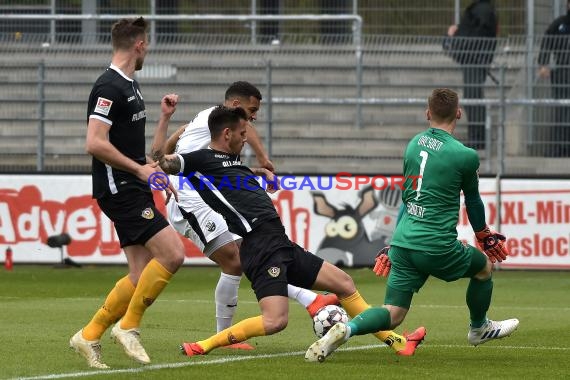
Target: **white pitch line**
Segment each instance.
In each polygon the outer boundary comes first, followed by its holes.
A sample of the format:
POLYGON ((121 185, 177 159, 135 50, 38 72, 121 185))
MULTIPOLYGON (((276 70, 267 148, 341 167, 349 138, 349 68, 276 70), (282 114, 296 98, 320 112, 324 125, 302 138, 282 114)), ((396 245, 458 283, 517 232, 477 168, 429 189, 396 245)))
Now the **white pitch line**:
MULTIPOLYGON (((70 373, 54 374, 26 377, 13 378, 9 380, 42 380, 71 378, 102 375, 129 373, 137 373, 165 369, 172 369, 193 366, 198 366, 214 364, 219 364, 252 360, 304 355, 305 351, 297 351, 272 354, 248 355, 244 356, 220 358, 211 360, 197 361, 191 361, 150 365, 142 367, 112 370, 94 370, 70 373)), ((488 345, 476 347, 479 349, 524 350, 570 351, 570 347, 522 346, 504 346, 488 345)), ((341 348, 336 350, 342 352, 366 350, 376 348, 387 348, 386 345, 375 344, 369 345, 341 348)), ((420 347, 423 350, 431 348, 465 348, 472 349, 472 346, 462 345, 439 345, 425 344, 420 347)))
MULTIPOLYGON (((491 305, 491 309, 506 310, 538 311, 570 311, 570 307, 557 307, 525 306, 503 306, 499 305, 497 306, 491 305)), ((448 309, 466 309, 467 305, 452 305, 430 304, 412 304, 411 309, 416 308, 448 309)), ((160 299, 155 302, 166 303, 172 302, 175 303, 191 303, 210 304, 214 304, 214 300, 194 299, 160 299)), ((101 297, 72 297, 74 298, 52 299, 51 302, 70 302, 95 300, 100 301, 101 297)), ((239 302, 239 304, 257 305, 258 301, 252 301, 244 300, 239 302)), ((0 299, 20 299, 20 297, 0 296, 0 299)), ((28 298, 22 296, 21 300, 27 300, 28 298)))

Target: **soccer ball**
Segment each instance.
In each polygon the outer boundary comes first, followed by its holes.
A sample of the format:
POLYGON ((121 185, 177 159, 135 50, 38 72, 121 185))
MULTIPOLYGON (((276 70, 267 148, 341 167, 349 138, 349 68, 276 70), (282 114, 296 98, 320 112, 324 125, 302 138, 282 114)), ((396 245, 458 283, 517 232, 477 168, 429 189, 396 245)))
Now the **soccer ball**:
POLYGON ((320 309, 319 309, 313 318, 313 329, 316 336, 320 338, 326 334, 330 329, 334 325, 339 322, 346 323, 349 321, 349 317, 344 309, 336 305, 328 305, 320 309))

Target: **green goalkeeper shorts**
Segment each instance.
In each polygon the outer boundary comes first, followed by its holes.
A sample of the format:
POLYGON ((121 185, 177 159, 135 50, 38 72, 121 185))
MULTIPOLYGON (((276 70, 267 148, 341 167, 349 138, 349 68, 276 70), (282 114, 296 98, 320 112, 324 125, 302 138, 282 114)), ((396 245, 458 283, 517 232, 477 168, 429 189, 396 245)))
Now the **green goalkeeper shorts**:
POLYGON ((390 246, 389 255, 391 263, 391 268, 387 284, 391 288, 403 292, 418 292, 430 275, 445 281, 449 282, 457 280, 461 278, 468 278, 472 277, 484 269, 487 261, 487 256, 473 246, 465 245, 461 242, 457 241, 453 250, 446 252, 425 252, 412 250, 395 246, 390 246))

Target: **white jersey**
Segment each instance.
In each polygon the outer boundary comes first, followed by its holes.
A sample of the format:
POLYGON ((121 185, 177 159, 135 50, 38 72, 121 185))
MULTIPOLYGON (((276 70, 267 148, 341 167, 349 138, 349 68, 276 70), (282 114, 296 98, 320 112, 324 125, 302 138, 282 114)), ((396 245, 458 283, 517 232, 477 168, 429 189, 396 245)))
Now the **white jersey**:
MULTIPOLYGON (((204 252, 205 245, 228 230, 227 224, 222 216, 213 210, 207 205, 196 191, 187 186, 180 186, 180 180, 178 176, 170 176, 171 181, 174 185, 177 191, 179 201, 176 203, 172 197, 167 206, 168 212, 168 218, 173 227, 181 234, 189 238, 204 252), (184 210, 190 218, 192 222, 185 218, 180 208, 184 210)), ((211 107, 198 113, 192 121, 188 124, 183 132, 180 136, 176 144, 175 153, 182 154, 191 152, 207 148, 211 141, 210 131, 208 125, 208 118, 211 113, 216 107, 211 107)), ((240 238, 238 235, 232 234, 235 240, 240 238)))
POLYGON ((211 141, 210 131, 208 125, 208 120, 209 116, 215 107, 211 107, 198 113, 192 121, 188 123, 182 134, 180 136, 176 144, 175 153, 181 154, 188 153, 202 149, 207 148, 211 141))

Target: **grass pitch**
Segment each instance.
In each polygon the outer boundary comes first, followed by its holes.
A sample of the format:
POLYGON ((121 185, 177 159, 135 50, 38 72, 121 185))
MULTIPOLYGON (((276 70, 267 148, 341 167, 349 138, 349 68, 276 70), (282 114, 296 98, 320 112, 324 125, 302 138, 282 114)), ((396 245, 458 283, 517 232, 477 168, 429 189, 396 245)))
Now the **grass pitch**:
MULTIPOLYGON (((306 363, 303 358, 305 350, 315 339, 308 313, 296 303, 290 302, 290 321, 287 330, 273 336, 256 338, 249 341, 257 347, 254 351, 215 350, 205 357, 182 357, 177 347, 181 342, 203 339, 215 331, 213 294, 220 271, 216 268, 186 267, 181 269, 143 319, 142 331, 143 343, 152 360, 152 365, 142 366, 132 361, 109 339, 109 331, 102 337, 103 361, 113 368, 109 370, 93 370, 88 368, 83 359, 68 348, 69 338, 86 323, 102 302, 107 292, 125 272, 125 267, 85 267, 81 269, 55 269, 49 266, 16 266, 13 272, 0 271, 0 379, 22 378, 45 379, 74 378, 115 379, 298 379, 457 379, 561 379, 570 377, 570 295, 570 272, 496 272, 494 276, 494 295, 489 316, 494 319, 519 318, 522 324, 511 337, 474 347, 467 345, 468 312, 464 301, 467 279, 448 284, 431 278, 414 300, 407 319, 397 331, 410 330, 423 324, 429 333, 414 357, 398 357, 372 336, 355 337, 323 363, 306 363)), ((377 278, 369 269, 349 270, 363 296, 372 304, 381 304, 384 295, 385 280, 377 278)), ((259 310, 248 281, 244 278, 241 285, 237 319, 257 315, 259 310)))

